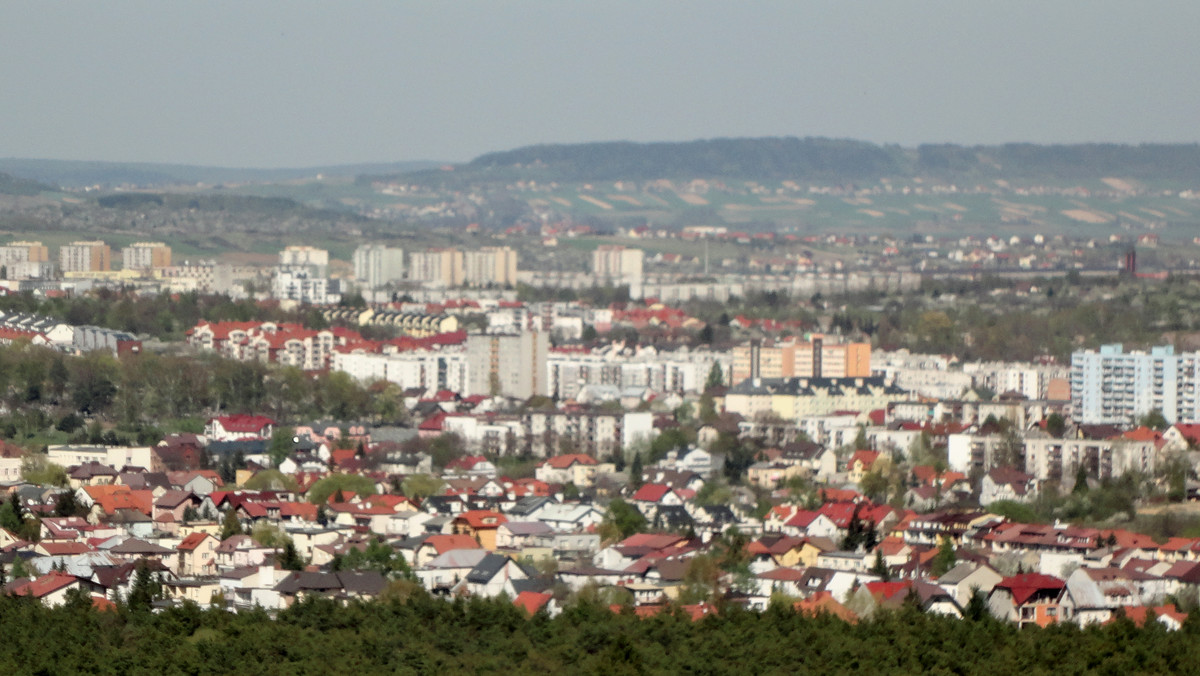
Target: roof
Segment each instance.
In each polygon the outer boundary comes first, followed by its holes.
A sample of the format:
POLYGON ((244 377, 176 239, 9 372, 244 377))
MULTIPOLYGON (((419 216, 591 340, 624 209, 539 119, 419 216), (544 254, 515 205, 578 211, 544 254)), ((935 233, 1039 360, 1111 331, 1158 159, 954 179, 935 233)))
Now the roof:
POLYGON ((64 588, 76 582, 79 578, 70 574, 53 571, 47 574, 32 580, 20 581, 15 581, 9 585, 9 592, 18 596, 30 596, 34 598, 42 598, 54 592, 64 588))
POLYGON ((652 483, 644 485, 636 491, 631 500, 647 502, 659 502, 664 496, 672 490, 669 486, 662 484, 655 484, 652 483))
POLYGON ((1039 591, 1046 591, 1061 592, 1065 587, 1065 581, 1059 578, 1047 575, 1032 573, 1026 573, 1005 578, 994 587, 998 589, 1006 589, 1011 592, 1015 604, 1019 606, 1023 604, 1039 591))
POLYGON ((433 547, 438 554, 441 554, 454 549, 481 549, 480 544, 471 536, 464 534, 456 534, 452 535, 444 534, 429 535, 423 542, 421 546, 429 545, 433 547))
POLYGON ((489 510, 470 510, 458 515, 455 519, 456 523, 464 523, 475 529, 486 529, 497 528, 507 522, 507 518, 501 513, 489 510))
POLYGON ((590 456, 585 454, 567 454, 548 458, 545 462, 545 464, 555 469, 566 469, 575 464, 588 465, 595 465, 599 462, 590 456))
POLYGON ((178 545, 177 549, 181 551, 190 551, 196 549, 206 538, 213 537, 207 533, 197 532, 189 535, 178 545))
POLYGON ((241 414, 236 415, 211 418, 209 422, 217 422, 225 430, 231 432, 257 433, 267 426, 276 424, 273 419, 263 416, 241 414))
POLYGON ((533 615, 547 605, 553 598, 552 594, 539 592, 525 591, 521 591, 517 596, 513 603, 518 607, 523 609, 528 614, 533 615))

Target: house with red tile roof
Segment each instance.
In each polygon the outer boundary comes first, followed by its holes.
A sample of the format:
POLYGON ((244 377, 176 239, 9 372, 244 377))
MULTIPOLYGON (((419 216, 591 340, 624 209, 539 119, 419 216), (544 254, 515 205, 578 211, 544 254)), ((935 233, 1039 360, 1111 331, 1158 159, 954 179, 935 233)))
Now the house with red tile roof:
POLYGON ((569 454, 551 457, 540 463, 535 470, 536 478, 547 483, 566 484, 570 483, 580 488, 586 488, 592 486, 595 480, 599 462, 590 455, 582 454, 569 454))
POLYGON ((65 573, 53 571, 35 579, 26 578, 12 581, 5 588, 8 593, 17 596, 25 596, 40 600, 45 606, 54 607, 62 605, 66 602, 68 593, 73 589, 77 589, 89 594, 96 592, 102 595, 104 591, 102 587, 90 581, 65 573))
POLYGON ((240 414, 228 416, 211 417, 206 423, 205 434, 210 442, 233 441, 245 439, 257 439, 270 438, 272 434, 276 423, 273 419, 263 416, 240 414))
POLYGON ((552 594, 547 593, 530 591, 526 590, 519 593, 513 602, 515 606, 522 609, 527 615, 531 616, 544 609, 552 617, 558 613, 558 607, 552 594))
POLYGON ((198 532, 191 534, 184 538, 176 548, 179 554, 175 573, 181 577, 196 577, 216 574, 216 550, 220 542, 216 537, 204 532, 198 532))
POLYGON ((847 480, 853 483, 858 483, 862 481, 863 475, 870 471, 879 458, 881 453, 876 451, 862 450, 858 450, 852 455, 847 464, 847 480))
POLYGON ((414 551, 413 567, 421 567, 438 556, 452 550, 459 549, 482 549, 481 545, 472 536, 464 534, 436 534, 427 536, 414 551))
POLYGON ((495 551, 497 531, 499 527, 508 521, 507 517, 498 512, 490 510, 469 510, 455 517, 453 524, 454 533, 468 536, 479 542, 480 546, 489 551, 495 551))
POLYGON ((1052 576, 1034 573, 1026 573, 1005 578, 995 585, 988 599, 989 610, 993 616, 1010 621, 1022 627, 1032 625, 1043 627, 1056 623, 1072 620, 1074 608, 1064 580, 1052 576))

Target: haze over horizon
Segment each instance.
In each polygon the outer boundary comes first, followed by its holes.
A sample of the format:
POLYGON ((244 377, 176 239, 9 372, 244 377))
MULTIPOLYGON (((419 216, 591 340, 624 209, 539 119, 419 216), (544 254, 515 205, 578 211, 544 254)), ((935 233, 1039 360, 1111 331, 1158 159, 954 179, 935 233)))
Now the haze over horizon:
POLYGON ((913 146, 923 143, 1197 142, 1200 93, 1186 85, 1198 64, 1190 29, 1200 18, 1200 4, 1180 2, 943 3, 765 3, 746 6, 707 1, 696 2, 351 4, 259 2, 169 5, 143 0, 118 3, 9 3, 0 8, 0 85, 7 97, 0 111, 0 157, 175 163, 233 167, 292 167, 421 160, 464 161, 484 153, 540 143, 681 141, 714 137, 825 136, 913 146))

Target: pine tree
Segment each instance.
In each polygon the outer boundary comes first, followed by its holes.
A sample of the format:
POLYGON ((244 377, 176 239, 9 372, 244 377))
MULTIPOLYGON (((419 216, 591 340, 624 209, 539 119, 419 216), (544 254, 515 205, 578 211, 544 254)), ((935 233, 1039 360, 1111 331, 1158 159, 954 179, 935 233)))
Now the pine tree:
POLYGON ((641 453, 636 453, 630 467, 630 481, 634 488, 640 488, 643 483, 643 463, 641 453))
POLYGON ((244 534, 242 525, 236 514, 236 510, 230 508, 226 513, 223 521, 221 535, 221 541, 225 540, 232 536, 244 534))

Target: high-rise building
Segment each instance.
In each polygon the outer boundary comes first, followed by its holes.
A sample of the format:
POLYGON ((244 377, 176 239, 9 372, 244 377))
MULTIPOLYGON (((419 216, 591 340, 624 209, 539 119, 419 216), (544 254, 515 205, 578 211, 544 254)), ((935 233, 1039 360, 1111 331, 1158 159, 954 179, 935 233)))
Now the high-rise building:
POLYGON ((171 251, 170 247, 160 242, 137 242, 122 249, 122 265, 125 270, 146 270, 167 268, 171 266, 171 251))
POLYGON ((77 241, 61 247, 59 253, 61 270, 65 273, 70 272, 94 272, 111 270, 111 251, 109 246, 102 241, 77 241))
POLYGON ((310 246, 294 245, 285 248, 279 255, 279 265, 286 267, 302 267, 309 268, 316 276, 321 277, 327 276, 329 257, 328 251, 310 246))
POLYGON ((27 262, 36 263, 49 261, 48 248, 39 241, 16 241, 0 247, 0 264, 7 265, 11 263, 20 263, 27 262))
POLYGON ((871 376, 870 343, 840 342, 831 342, 824 335, 812 334, 807 341, 796 341, 770 345, 764 345, 757 341, 733 347, 732 385, 748 378, 858 378, 871 376))
POLYGON ((592 254, 592 272, 599 284, 629 285, 631 297, 639 299, 642 295, 644 252, 640 249, 627 248, 620 245, 601 245, 592 254))
POLYGON ((464 279, 464 257, 462 252, 456 249, 433 249, 421 252, 414 252, 409 255, 409 262, 408 279, 412 281, 429 283, 447 287, 453 287, 462 286, 464 279))
POLYGON ((1079 422, 1086 424, 1118 424, 1129 423, 1154 410, 1160 411, 1168 423, 1197 421, 1200 417, 1200 395, 1197 391, 1200 380, 1200 352, 1176 354, 1172 345, 1153 347, 1149 353, 1142 351, 1124 352, 1122 344, 1102 345, 1099 350, 1081 350, 1072 355, 1070 382, 1071 386, 1072 416, 1079 422))
POLYGON ((370 291, 404 279, 404 250, 400 248, 389 247, 377 244, 358 246, 353 255, 354 277, 370 291))
POLYGON ((476 334, 468 336, 466 344, 468 395, 481 394, 500 395, 525 399, 535 395, 547 395, 549 390, 547 379, 547 356, 549 349, 549 341, 547 332, 526 331, 518 334, 476 334))
POLYGON ((508 286, 515 285, 517 281, 517 253, 510 247, 485 247, 479 250, 467 251, 463 253, 463 276, 465 284, 473 286, 508 286))

